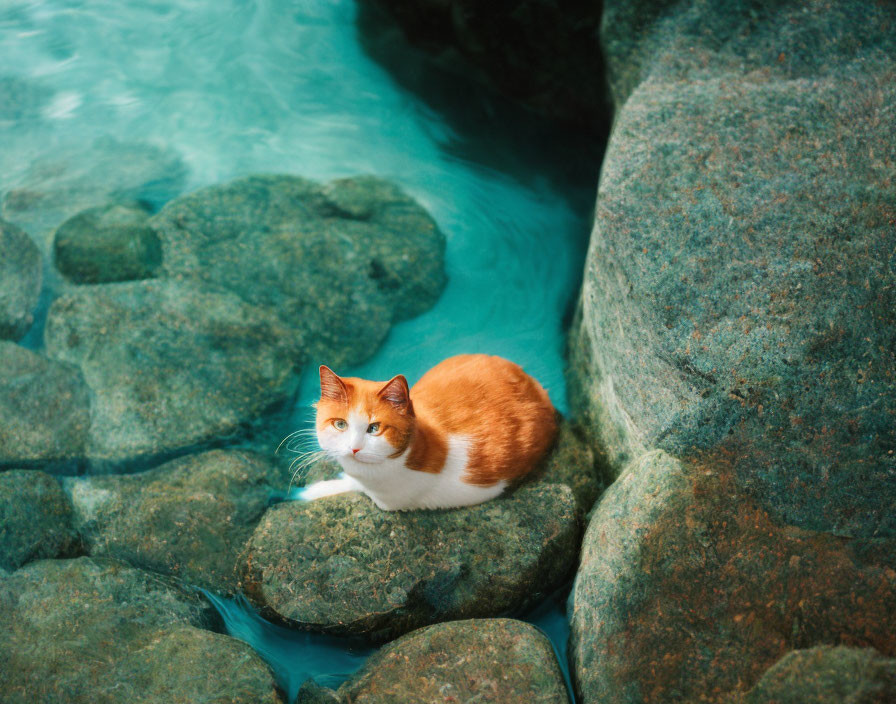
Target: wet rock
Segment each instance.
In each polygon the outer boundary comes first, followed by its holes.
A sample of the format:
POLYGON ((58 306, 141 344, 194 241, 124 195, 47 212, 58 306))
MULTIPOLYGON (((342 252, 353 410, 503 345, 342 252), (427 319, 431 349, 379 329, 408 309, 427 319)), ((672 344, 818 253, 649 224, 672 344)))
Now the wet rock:
POLYGON ((790 652, 769 669, 744 698, 744 704, 764 704, 768 702, 779 704, 839 704, 846 702, 857 704, 883 704, 896 700, 896 660, 884 657, 872 649, 826 646, 790 652))
POLYGON ((74 560, 50 560, 33 563, 0 580, 0 688, 6 702, 90 702, 179 701, 229 703, 280 702, 270 671, 247 644, 204 629, 215 622, 211 608, 204 600, 181 591, 164 578, 112 560, 81 558, 74 560))
MULTIPOLYGON (((479 3, 474 0, 368 0, 362 3, 362 19, 370 13, 367 4, 381 7, 400 26, 410 42, 427 50, 446 69, 492 86, 542 115, 590 129, 603 120, 606 112, 602 63, 597 39, 601 7, 592 3, 568 3, 562 6, 543 0, 515 0, 512 5, 479 3)), ((367 19, 361 25, 362 29, 373 20, 367 19)), ((366 42, 377 41, 375 35, 366 42)))
POLYGON ((79 547, 78 536, 73 527, 72 507, 57 479, 40 471, 26 470, 12 470, 0 473, 0 567, 13 570, 26 563, 38 559, 73 555, 79 547))
POLYGON ((571 489, 561 484, 534 484, 522 487, 512 495, 471 507, 449 510, 398 512, 380 511, 366 495, 346 494, 308 502, 289 502, 272 507, 265 515, 245 548, 242 588, 265 614, 307 630, 362 636, 380 642, 425 624, 459 618, 499 615, 534 604, 565 581, 576 559, 579 536, 579 514, 571 489))
POLYGON ((896 555, 894 541, 865 544, 780 524, 733 480, 737 457, 726 463, 684 464, 660 451, 653 451, 632 464, 604 493, 593 512, 584 540, 581 561, 570 603, 571 657, 580 702, 666 702, 672 700, 722 702, 750 687, 778 658, 791 649, 836 642, 872 647, 891 655, 896 651, 896 571, 874 554, 896 555))
POLYGON ((583 429, 570 422, 561 419, 558 425, 558 436, 554 447, 545 462, 544 468, 537 473, 540 481, 564 484, 572 490, 579 508, 583 514, 588 512, 603 489, 604 485, 603 468, 583 429))
POLYGON ((17 340, 24 336, 34 319, 33 313, 39 299, 42 281, 42 264, 40 252, 27 234, 17 227, 0 219, 0 338, 17 340))
POLYGON ((444 285, 444 238, 427 212, 392 184, 374 177, 339 179, 322 186, 294 176, 253 176, 177 198, 150 221, 163 242, 165 275, 196 279, 205 284, 232 291, 251 304, 272 308, 303 340, 311 357, 336 367, 368 358, 386 335, 392 322, 418 314, 433 305, 444 285))
POLYGON ((896 298, 896 237, 893 222, 896 182, 889 176, 896 152, 888 117, 896 105, 895 6, 840 1, 806 12, 804 4, 609 2, 604 34, 619 109, 603 166, 579 315, 573 331, 573 401, 607 451, 615 471, 648 449, 659 447, 681 458, 711 451, 738 455, 737 483, 785 523, 852 536, 896 537, 896 298))
POLYGON ((187 169, 177 154, 169 149, 146 143, 123 141, 110 137, 102 137, 89 144, 74 144, 54 148, 52 152, 35 160, 14 187, 2 195, 2 216, 29 232, 44 253, 49 254, 52 248, 53 232, 62 222, 88 208, 107 205, 111 202, 142 202, 155 209, 180 193, 186 181, 187 169))
POLYGON ((147 224, 149 214, 145 208, 136 204, 114 204, 86 210, 64 222, 54 234, 54 260, 57 268, 67 278, 75 283, 95 283, 122 281, 148 278, 152 276, 161 263, 161 245, 157 235, 147 224))
POLYGON ((514 704, 521 702, 544 704, 566 704, 568 700, 565 684, 550 642, 537 628, 525 623, 508 619, 475 619, 432 625, 412 632, 387 645, 370 658, 363 669, 340 688, 338 693, 343 701, 355 703, 400 702, 410 704, 440 701, 484 701, 514 704))
POLYGON ((284 475, 261 457, 248 452, 214 450, 178 459, 151 470, 131 475, 68 478, 64 483, 74 505, 77 525, 90 555, 116 557, 138 567, 177 577, 184 582, 220 593, 234 593, 238 577, 234 573, 237 556, 266 508, 272 491, 285 489, 284 475))
POLYGON ((185 282, 148 280, 137 282, 83 286, 57 299, 50 308, 45 330, 46 351, 53 357, 79 366, 93 394, 92 419, 87 451, 94 472, 107 472, 120 462, 146 462, 178 451, 239 434, 265 412, 291 399, 297 383, 294 367, 301 361, 296 339, 268 311, 246 304, 232 294, 209 291, 185 282))
POLYGON ((73 466, 83 455, 90 424, 90 405, 89 390, 78 368, 70 364, 52 360, 12 343, 0 341, 0 467, 31 466, 40 465, 54 467, 73 466))
POLYGON ((341 704, 342 701, 335 691, 317 684, 310 679, 303 683, 297 694, 294 704, 341 704))

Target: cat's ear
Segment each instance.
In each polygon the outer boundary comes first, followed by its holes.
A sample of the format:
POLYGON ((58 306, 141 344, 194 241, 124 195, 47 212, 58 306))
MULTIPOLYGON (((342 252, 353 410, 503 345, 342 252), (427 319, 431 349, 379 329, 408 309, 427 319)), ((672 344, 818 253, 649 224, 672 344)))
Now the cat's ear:
POLYGON ((343 381, 330 369, 326 365, 321 365, 319 369, 320 376, 321 398, 336 401, 347 401, 348 395, 346 387, 343 381))
POLYGON ((378 397, 388 403, 394 408, 401 413, 408 413, 413 415, 413 409, 409 395, 409 388, 406 380, 403 375, 397 375, 384 385, 378 393, 378 397))

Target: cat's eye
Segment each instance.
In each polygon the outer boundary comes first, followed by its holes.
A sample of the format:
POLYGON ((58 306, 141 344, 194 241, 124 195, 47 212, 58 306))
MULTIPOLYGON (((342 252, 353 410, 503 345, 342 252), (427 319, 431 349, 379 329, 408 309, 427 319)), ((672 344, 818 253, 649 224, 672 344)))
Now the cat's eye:
POLYGON ((333 421, 334 427, 338 430, 343 431, 347 429, 348 425, 346 421, 342 419, 337 419, 333 421))
POLYGON ((373 423, 368 426, 366 433, 370 434, 374 434, 378 432, 380 427, 380 423, 373 423))

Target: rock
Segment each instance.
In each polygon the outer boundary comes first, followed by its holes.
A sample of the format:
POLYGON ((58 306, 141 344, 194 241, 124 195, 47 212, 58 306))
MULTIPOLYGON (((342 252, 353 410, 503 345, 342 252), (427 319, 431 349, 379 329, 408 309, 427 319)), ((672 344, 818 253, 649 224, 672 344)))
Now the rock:
POLYGON ((50 308, 45 330, 46 351, 53 357, 80 366, 93 395, 92 420, 87 451, 94 473, 106 472, 123 462, 145 463, 240 433, 263 413, 292 399, 297 381, 294 367, 302 361, 294 338, 269 311, 245 304, 234 295, 202 289, 192 284, 173 281, 148 280, 136 282, 82 286, 56 300, 50 308))
POLYGON ((56 478, 42 472, 30 470, 13 470, 0 473, 0 567, 11 570, 33 560, 73 555, 79 547, 78 537, 72 525, 72 507, 56 478))
POLYGON ((0 467, 33 466, 41 465, 51 467, 71 466, 83 456, 90 423, 90 405, 89 390, 76 366, 48 359, 13 343, 0 341, 0 467))
POLYGON ((872 649, 826 646, 790 652, 769 669, 744 698, 744 704, 764 704, 769 701, 778 704, 839 704, 846 702, 853 704, 885 704, 896 700, 896 660, 884 657, 872 649))
POLYGON ((596 506, 584 538, 581 562, 570 602, 570 655, 580 702, 666 702, 672 700, 722 702, 750 687, 774 661, 790 649, 835 642, 873 647, 888 655, 896 652, 896 570, 879 562, 872 549, 894 556, 894 541, 867 545, 779 523, 734 481, 735 457, 726 465, 685 465, 660 450, 642 455, 606 490, 596 506))
POLYGON ((138 567, 177 577, 184 582, 220 593, 234 593, 237 580, 234 571, 238 554, 267 507, 270 494, 275 489, 284 490, 286 478, 258 455, 240 451, 214 450, 174 460, 154 469, 136 474, 70 478, 64 483, 75 507, 76 522, 90 555, 116 557, 138 567))
POLYGON ((9 704, 58 701, 112 704, 139 701, 178 701, 228 703, 280 702, 270 671, 246 643, 203 629, 215 622, 211 608, 205 601, 180 591, 164 578, 112 560, 81 558, 35 562, 0 580, 0 690, 9 704))
POLYGON ((659 448, 681 458, 713 453, 737 456, 736 483, 783 523, 850 536, 896 537, 896 275, 894 212, 896 181, 890 176, 896 155, 889 114, 896 108, 894 5, 835 1, 807 11, 805 4, 684 3, 608 2, 603 34, 618 111, 603 167, 579 313, 573 330, 572 403, 607 452, 615 473, 646 450, 659 448))
POLYGON ((341 704, 341 700, 336 692, 330 689, 317 684, 311 679, 303 683, 293 704, 341 704))
POLYGON ((88 144, 79 143, 58 147, 33 162, 16 185, 2 196, 2 216, 29 232, 44 253, 50 254, 53 232, 62 222, 88 208, 107 205, 111 202, 143 202, 155 210, 181 192, 186 181, 187 169, 178 155, 170 149, 146 143, 121 141, 111 137, 102 137, 88 144))
POLYGON ((521 702, 544 704, 566 704, 568 700, 565 684, 550 642, 538 629, 526 623, 509 619, 472 619, 428 626, 407 634, 386 646, 372 656, 361 671, 340 687, 339 694, 343 701, 361 704, 400 702, 404 704, 425 704, 438 701, 455 702, 484 701, 514 704, 521 702))
POLYGON ((198 280, 205 284, 232 291, 249 303, 272 308, 289 327, 297 331, 313 359, 338 367, 368 358, 386 335, 392 322, 419 314, 434 304, 445 284, 444 263, 445 239, 427 213, 393 184, 371 176, 336 180, 323 186, 294 176, 252 176, 223 185, 213 186, 174 200, 150 221, 163 242, 165 275, 198 280))
MULTIPOLYGON (((361 3, 361 29, 372 23, 368 6, 372 4, 385 10, 400 27, 411 43, 427 50, 445 68, 481 83, 486 83, 544 116, 589 129, 604 121, 607 110, 604 94, 603 69, 597 38, 601 6, 591 3, 568 3, 562 7, 544 0, 516 0, 511 4, 484 4, 469 0, 368 0, 361 3)), ((364 41, 376 41, 375 36, 364 41)))
POLYGON ((269 508, 245 547, 242 589, 265 614, 306 630, 362 636, 373 641, 384 641, 425 624, 459 618, 499 615, 532 605, 565 581, 576 559, 579 535, 579 514, 571 489, 560 484, 534 484, 522 487, 510 496, 467 508, 434 511, 384 512, 362 494, 346 494, 308 502, 288 502, 269 508))
POLYGON ((12 76, 1 76, 0 81, 0 121, 20 124, 24 121, 38 119, 52 96, 53 91, 41 85, 12 76))
POLYGON ((604 487, 604 468, 589 443, 584 430, 568 421, 561 419, 558 425, 558 436, 555 444, 545 463, 542 471, 537 473, 541 481, 564 484, 573 491, 580 511, 584 514, 589 511, 604 487))
POLYGON ((40 295, 42 280, 42 263, 40 253, 31 239, 19 228, 0 219, 0 338, 17 340, 24 336, 34 319, 34 312, 40 295))
POLYGON ((97 283, 150 278, 161 263, 161 245, 157 235, 146 223, 149 213, 138 204, 113 204, 86 210, 64 222, 56 231, 54 239, 54 259, 56 266, 64 276, 75 283, 97 283))

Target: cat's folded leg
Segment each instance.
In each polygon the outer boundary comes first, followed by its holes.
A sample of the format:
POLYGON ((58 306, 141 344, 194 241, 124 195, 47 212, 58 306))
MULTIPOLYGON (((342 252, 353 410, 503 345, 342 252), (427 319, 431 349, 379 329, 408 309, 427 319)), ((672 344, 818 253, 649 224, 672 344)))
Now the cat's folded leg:
POLYGON ((337 479, 317 482, 302 488, 293 493, 293 498, 304 501, 309 501, 332 495, 355 491, 361 491, 361 485, 354 479, 342 473, 337 479))

